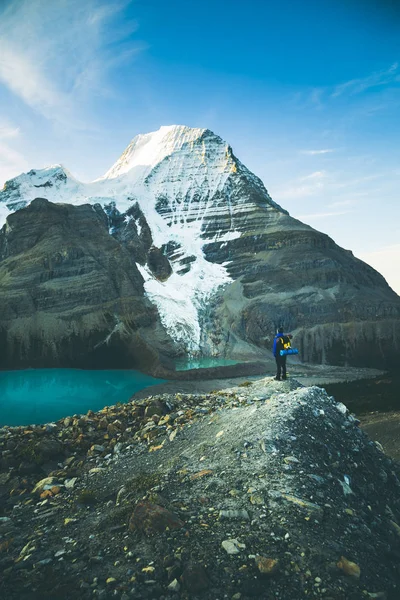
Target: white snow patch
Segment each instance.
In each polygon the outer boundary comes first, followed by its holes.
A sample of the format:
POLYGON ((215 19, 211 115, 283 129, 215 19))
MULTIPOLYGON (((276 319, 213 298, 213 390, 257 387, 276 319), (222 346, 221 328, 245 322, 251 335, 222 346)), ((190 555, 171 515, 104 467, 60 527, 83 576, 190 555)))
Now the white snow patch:
POLYGON ((5 224, 7 216, 10 214, 11 214, 11 212, 4 203, 0 203, 0 229, 5 224))

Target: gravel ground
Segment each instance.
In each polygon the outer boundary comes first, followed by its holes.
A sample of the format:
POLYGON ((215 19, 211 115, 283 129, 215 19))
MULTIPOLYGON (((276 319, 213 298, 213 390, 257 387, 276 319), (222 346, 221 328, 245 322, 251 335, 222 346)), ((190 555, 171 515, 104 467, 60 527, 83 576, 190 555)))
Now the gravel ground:
POLYGON ((165 394, 42 426, 0 429, 0 549, 0 596, 12 600, 52 598, 182 599, 251 600, 324 598, 329 600, 398 599, 400 580, 400 468, 360 429, 358 421, 320 387, 303 387, 294 380, 279 382, 266 378, 237 387, 203 394, 165 394))

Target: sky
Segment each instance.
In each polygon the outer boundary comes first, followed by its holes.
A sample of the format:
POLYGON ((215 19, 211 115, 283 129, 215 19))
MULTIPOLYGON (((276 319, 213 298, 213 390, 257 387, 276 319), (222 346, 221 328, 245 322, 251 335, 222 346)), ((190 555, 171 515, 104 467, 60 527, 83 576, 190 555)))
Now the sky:
POLYGON ((400 6, 396 0, 246 0, 170 0, 0 0, 0 184, 26 170, 61 163, 79 180, 90 181, 105 173, 136 134, 157 130, 162 125, 180 124, 211 129, 230 144, 238 159, 263 180, 272 198, 293 216, 330 235, 337 243, 380 271, 391 286, 400 295, 400 6))

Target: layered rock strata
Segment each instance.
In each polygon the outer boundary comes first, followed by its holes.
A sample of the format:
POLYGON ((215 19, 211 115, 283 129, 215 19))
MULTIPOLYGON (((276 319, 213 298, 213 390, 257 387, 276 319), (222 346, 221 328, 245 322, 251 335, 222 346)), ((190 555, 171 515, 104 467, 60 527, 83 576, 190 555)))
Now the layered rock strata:
POLYGON ((0 233, 0 364, 2 368, 46 366, 109 367, 143 367, 154 362, 157 346, 162 340, 166 349, 171 342, 159 324, 157 310, 144 295, 143 279, 137 267, 132 253, 109 234, 107 217, 100 205, 82 205, 54 204, 38 197, 28 207, 9 216, 6 225, 0 233))

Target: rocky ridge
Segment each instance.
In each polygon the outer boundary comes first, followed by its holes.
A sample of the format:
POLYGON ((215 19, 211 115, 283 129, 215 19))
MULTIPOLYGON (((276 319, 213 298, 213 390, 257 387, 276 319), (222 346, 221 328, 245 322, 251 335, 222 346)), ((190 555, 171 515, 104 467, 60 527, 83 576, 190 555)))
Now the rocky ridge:
POLYGON ((400 544, 400 468, 361 430, 356 419, 320 387, 302 388, 294 379, 284 383, 268 379, 206 394, 164 394, 39 426, 0 429, 1 468, 0 567, 3 573, 0 593, 11 600, 46 598, 141 598, 170 600, 177 598, 248 600, 324 598, 335 600, 394 599, 398 597, 400 544))

